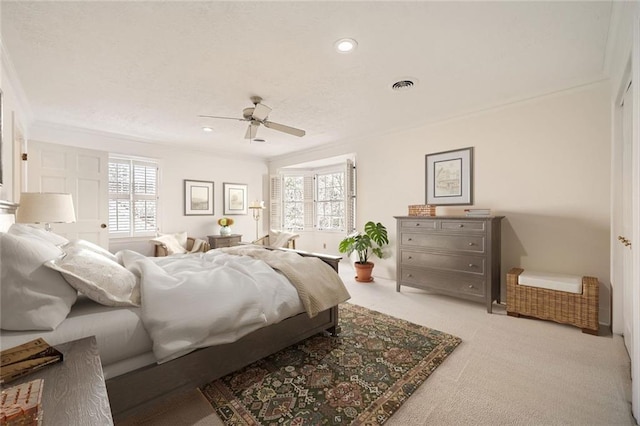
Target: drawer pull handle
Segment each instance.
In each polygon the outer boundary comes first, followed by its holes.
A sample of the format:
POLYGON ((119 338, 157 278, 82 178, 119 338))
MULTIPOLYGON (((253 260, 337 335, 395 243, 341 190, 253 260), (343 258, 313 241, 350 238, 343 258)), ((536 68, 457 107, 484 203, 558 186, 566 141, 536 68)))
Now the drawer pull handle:
POLYGON ((408 278, 412 278, 414 276, 412 274, 408 274, 407 276, 408 278))
POLYGON ((469 242, 468 245, 470 246, 474 246, 474 243, 473 242, 469 242))
POLYGON ((463 224, 459 224, 458 226, 459 228, 463 228, 465 226, 463 224))
POLYGON ((412 258, 412 256, 408 256, 408 259, 411 260, 412 258))
POLYGON ((413 241, 412 238, 408 238, 408 241, 413 241))
POLYGON ((469 289, 473 289, 475 287, 473 285, 469 285, 468 287, 469 289))
POLYGON ((471 263, 467 266, 472 267, 476 266, 475 265, 471 263))
POLYGON ((420 223, 416 223, 415 227, 416 226, 420 226, 420 223))

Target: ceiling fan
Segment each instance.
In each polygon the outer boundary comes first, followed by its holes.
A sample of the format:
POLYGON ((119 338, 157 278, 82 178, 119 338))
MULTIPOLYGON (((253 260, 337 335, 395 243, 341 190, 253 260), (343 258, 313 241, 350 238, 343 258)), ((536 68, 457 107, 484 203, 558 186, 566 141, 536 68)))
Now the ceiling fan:
POLYGON ((243 118, 238 118, 203 115, 198 116, 202 117, 220 119, 226 119, 249 122, 249 125, 245 134, 245 139, 253 140, 256 138, 257 130, 261 124, 268 128, 296 136, 300 137, 304 136, 306 132, 303 130, 277 123, 267 120, 268 116, 272 109, 262 103, 262 97, 254 96, 250 98, 254 106, 243 109, 243 118))

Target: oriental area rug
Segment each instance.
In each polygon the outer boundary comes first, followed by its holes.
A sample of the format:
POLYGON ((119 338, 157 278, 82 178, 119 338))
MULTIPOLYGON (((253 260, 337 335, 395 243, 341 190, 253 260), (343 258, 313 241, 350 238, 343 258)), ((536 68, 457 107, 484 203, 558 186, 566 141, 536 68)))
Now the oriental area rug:
POLYGON ((344 303, 340 305, 339 318, 341 332, 337 338, 321 334, 312 337, 202 387, 201 391, 226 425, 374 425, 383 424, 411 395, 462 341, 457 337, 348 303, 344 303))

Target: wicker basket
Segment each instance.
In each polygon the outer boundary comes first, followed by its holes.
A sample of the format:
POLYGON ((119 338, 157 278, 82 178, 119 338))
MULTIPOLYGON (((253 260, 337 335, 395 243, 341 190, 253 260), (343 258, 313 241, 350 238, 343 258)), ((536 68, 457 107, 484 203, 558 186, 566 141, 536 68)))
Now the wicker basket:
POLYGON ((436 206, 432 205, 408 205, 408 216, 436 216, 436 206))
POLYGON ((582 293, 579 294, 521 285, 518 284, 518 277, 524 270, 520 268, 512 268, 507 275, 507 314, 517 317, 521 315, 573 325, 581 328, 584 333, 598 335, 599 299, 599 285, 597 277, 582 277, 582 293))

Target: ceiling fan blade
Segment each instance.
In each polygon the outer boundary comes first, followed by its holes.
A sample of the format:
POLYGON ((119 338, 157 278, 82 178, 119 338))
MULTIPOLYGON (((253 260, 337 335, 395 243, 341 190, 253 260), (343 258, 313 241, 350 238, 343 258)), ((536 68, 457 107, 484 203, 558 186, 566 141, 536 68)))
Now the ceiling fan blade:
POLYGON ((256 136, 258 127, 258 124, 254 124, 255 123, 250 123, 245 134, 245 139, 253 140, 256 136))
POLYGON ((261 121, 265 120, 270 112, 271 112, 271 108, 263 104, 259 103, 258 102, 255 106, 254 110, 252 115, 255 120, 261 121))
POLYGON ((198 117, 212 118, 217 119, 224 119, 240 121, 247 121, 246 119, 242 118, 223 117, 219 116, 202 115, 198 115, 198 117))
POLYGON ((268 121, 263 121, 263 124, 268 128, 300 137, 304 136, 307 133, 303 130, 299 129, 288 126, 281 124, 268 121))

